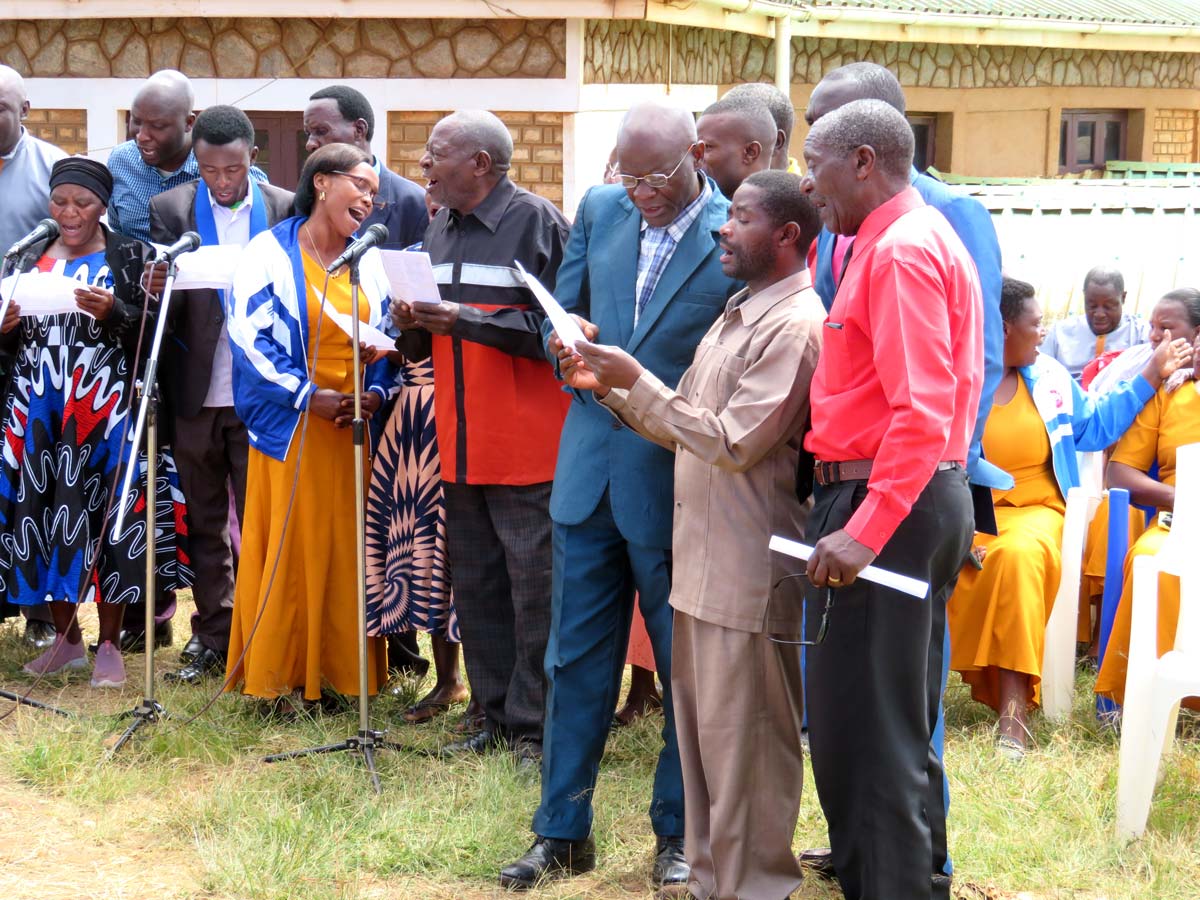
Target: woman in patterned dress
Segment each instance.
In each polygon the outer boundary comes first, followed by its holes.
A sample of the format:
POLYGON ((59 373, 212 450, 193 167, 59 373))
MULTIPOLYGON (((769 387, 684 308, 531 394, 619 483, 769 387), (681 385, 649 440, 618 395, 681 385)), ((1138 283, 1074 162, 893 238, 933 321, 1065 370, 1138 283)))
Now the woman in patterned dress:
MULTIPOLYGON (((398 351, 388 356, 401 370, 401 391, 376 448, 368 500, 366 529, 368 629, 371 634, 393 634, 419 630, 430 634, 437 681, 430 692, 402 715, 410 723, 426 722, 470 695, 460 676, 458 623, 453 604, 446 548, 445 521, 433 402, 433 371, 431 359, 410 363, 398 351)), ((431 219, 439 209, 426 194, 426 206, 431 219)), ((419 243, 408 250, 421 250, 419 243)))
MULTIPOLYGON (((50 601, 56 632, 55 644, 25 667, 26 672, 39 675, 87 667, 87 656, 75 615, 76 603, 97 600, 101 634, 91 677, 92 687, 120 687, 126 679, 118 642, 124 603, 144 600, 146 534, 144 529, 145 459, 141 460, 142 481, 120 541, 112 540, 111 527, 119 509, 112 497, 131 450, 123 440, 130 406, 130 378, 142 311, 140 283, 149 249, 142 243, 111 232, 99 222, 112 190, 112 177, 105 166, 88 158, 72 157, 55 163, 50 178, 49 214, 59 224, 60 236, 34 246, 17 262, 17 270, 60 274, 80 283, 73 293, 79 311, 25 318, 13 304, 0 327, 4 343, 16 352, 12 386, 4 411, 3 473, 0 477, 0 597, 21 606, 50 601)), ((183 548, 176 542, 183 534, 183 499, 168 451, 160 450, 155 498, 159 530, 156 547, 158 585, 170 591, 192 583, 183 548)))

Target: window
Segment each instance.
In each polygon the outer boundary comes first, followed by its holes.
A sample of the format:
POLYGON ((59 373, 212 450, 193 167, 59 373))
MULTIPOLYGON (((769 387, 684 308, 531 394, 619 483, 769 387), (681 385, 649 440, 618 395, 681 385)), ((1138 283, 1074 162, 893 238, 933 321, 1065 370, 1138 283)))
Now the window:
POLYGON ((1089 169, 1102 168, 1108 160, 1125 159, 1128 124, 1127 111, 1113 110, 1063 110, 1060 131, 1059 174, 1082 172, 1089 169))
POLYGON ((920 172, 924 172, 929 166, 934 165, 936 144, 937 122, 935 115, 915 113, 907 116, 914 135, 914 152, 913 165, 920 172))

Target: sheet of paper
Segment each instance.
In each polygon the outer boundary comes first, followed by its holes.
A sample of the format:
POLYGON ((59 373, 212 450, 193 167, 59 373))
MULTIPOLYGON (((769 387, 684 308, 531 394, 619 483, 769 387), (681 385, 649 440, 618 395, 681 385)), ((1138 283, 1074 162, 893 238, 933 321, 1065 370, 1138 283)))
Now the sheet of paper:
POLYGON ((83 282, 58 274, 33 271, 6 277, 0 285, 0 295, 19 306, 23 317, 40 317, 68 313, 86 313, 77 306, 74 290, 84 286, 83 282))
POLYGON ((174 289, 181 290, 209 288, 220 290, 228 289, 232 286, 236 269, 242 256, 243 248, 237 245, 211 245, 201 247, 194 251, 180 255, 177 259, 177 276, 174 289))
MULTIPOLYGON (((877 584, 897 590, 920 599, 926 598, 929 591, 929 583, 873 566, 868 566, 859 573, 859 578, 863 578, 877 584)), ((805 561, 809 559, 813 551, 813 547, 774 534, 769 541, 769 549, 805 561)))
POLYGON ((429 254, 419 251, 382 250, 380 253, 385 273, 388 279, 392 299, 413 303, 440 304, 441 297, 435 277, 429 254))
POLYGON ((527 285, 546 313, 554 330, 565 347, 573 350, 577 342, 587 342, 585 336, 575 320, 562 307, 549 291, 543 286, 539 280, 527 272, 518 261, 514 261, 517 268, 521 273, 527 285))
MULTIPOLYGON (((379 329, 367 323, 359 321, 359 340, 368 346, 385 352, 395 350, 395 340, 379 329)), ((327 308, 324 314, 332 319, 347 336, 353 338, 353 323, 350 315, 339 313, 327 308)))

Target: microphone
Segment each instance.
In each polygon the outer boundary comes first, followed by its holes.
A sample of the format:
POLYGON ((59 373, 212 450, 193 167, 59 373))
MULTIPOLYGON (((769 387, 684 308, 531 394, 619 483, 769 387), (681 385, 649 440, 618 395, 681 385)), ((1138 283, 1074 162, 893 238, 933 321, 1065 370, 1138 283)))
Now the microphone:
POLYGON ((36 227, 27 235, 12 245, 4 255, 5 259, 15 258, 37 243, 57 238, 61 232, 58 224, 53 218, 47 218, 40 221, 36 227))
POLYGON ((354 242, 326 268, 326 272, 331 273, 345 265, 357 260, 366 250, 379 244, 388 238, 388 228, 379 222, 368 228, 363 236, 354 242))
POLYGON ((158 263, 171 262, 182 254, 196 250, 201 244, 201 237, 195 231, 187 231, 175 243, 160 251, 153 262, 158 263))

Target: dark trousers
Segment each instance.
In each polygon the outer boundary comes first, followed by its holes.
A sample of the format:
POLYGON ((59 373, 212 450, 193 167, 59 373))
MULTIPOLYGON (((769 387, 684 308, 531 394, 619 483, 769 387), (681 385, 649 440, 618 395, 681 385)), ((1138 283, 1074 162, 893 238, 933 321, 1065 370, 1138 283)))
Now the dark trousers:
POLYGON ((589 835, 593 816, 592 799, 608 733, 620 691, 635 591, 651 642, 658 674, 663 684, 664 744, 659 756, 650 808, 651 823, 657 836, 682 836, 684 831, 683 785, 676 737, 671 688, 672 611, 668 603, 670 588, 670 550, 633 545, 617 530, 607 493, 591 516, 579 525, 554 525, 554 581, 551 631, 544 664, 548 683, 541 803, 533 819, 533 832, 544 837, 578 840, 589 835))
MULTIPOLYGON (((818 795, 828 824, 834 865, 847 900, 949 898, 948 881, 933 887, 931 874, 941 873, 946 859, 945 807, 942 764, 930 743, 941 700, 946 605, 972 537, 973 519, 970 496, 962 470, 936 472, 907 517, 883 549, 875 565, 930 582, 930 596, 922 601, 863 580, 837 590, 825 641, 807 652, 807 697, 811 756, 818 795)), ((866 481, 818 487, 806 537, 810 543, 843 527, 866 496, 866 481)), ((824 602, 811 587, 807 599, 806 634, 816 635, 824 602)))
POLYGON ((524 486, 455 484, 444 483, 447 547, 465 663, 474 698, 482 704, 489 726, 510 739, 541 740, 545 693, 543 661, 550 624, 551 546, 549 507, 550 482, 524 486))
POLYGON ((229 483, 233 486, 237 515, 240 522, 244 512, 248 458, 248 438, 246 428, 232 407, 203 407, 195 417, 176 416, 173 452, 187 506, 190 553, 196 580, 192 589, 197 611, 192 623, 193 633, 205 647, 223 654, 227 651, 232 613, 236 567, 229 529, 229 483))

